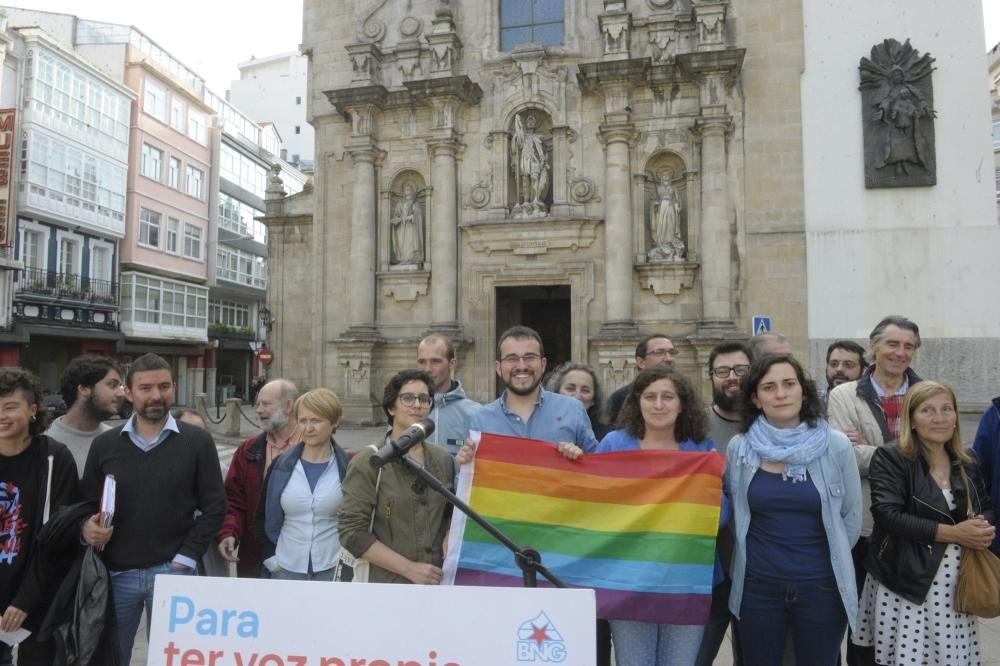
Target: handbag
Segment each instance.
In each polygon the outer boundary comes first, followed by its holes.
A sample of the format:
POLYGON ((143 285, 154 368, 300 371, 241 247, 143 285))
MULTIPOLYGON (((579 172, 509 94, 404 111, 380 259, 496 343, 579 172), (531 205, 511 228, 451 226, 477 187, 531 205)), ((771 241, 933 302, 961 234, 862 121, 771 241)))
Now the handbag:
MULTIPOLYGON (((994 618, 1000 616, 1000 559, 988 549, 980 550, 963 548, 954 603, 955 610, 985 618, 994 618)), ((963 466, 961 473, 967 492, 967 514, 971 519, 974 515, 971 499, 971 489, 963 466)))
MULTIPOLYGON (((334 575, 334 581, 341 582, 367 583, 369 579, 369 573, 370 565, 368 561, 360 557, 355 557, 342 546, 334 575)), ((369 524, 369 534, 373 533, 374 522, 377 510, 378 494, 383 468, 379 468, 375 486, 375 497, 369 524)), ((376 445, 369 445, 373 450, 378 451, 376 445)))

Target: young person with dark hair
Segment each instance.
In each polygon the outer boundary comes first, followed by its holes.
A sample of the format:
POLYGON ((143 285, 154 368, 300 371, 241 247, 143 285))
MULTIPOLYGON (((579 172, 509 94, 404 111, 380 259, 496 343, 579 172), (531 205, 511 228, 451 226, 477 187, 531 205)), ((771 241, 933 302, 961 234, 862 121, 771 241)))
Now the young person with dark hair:
MULTIPOLYGON (((0 537, 0 631, 11 632, 23 627, 35 632, 40 624, 60 582, 42 574, 36 568, 36 534, 56 510, 77 501, 79 494, 76 465, 68 448, 44 435, 46 413, 41 407, 42 394, 37 378, 29 371, 19 368, 2 368, 0 372, 0 523, 3 531, 0 537)), ((51 641, 41 642, 33 635, 20 644, 18 664, 49 666, 54 662, 54 645, 51 641)), ((0 663, 9 663, 11 649, 5 645, 0 649, 0 663)))

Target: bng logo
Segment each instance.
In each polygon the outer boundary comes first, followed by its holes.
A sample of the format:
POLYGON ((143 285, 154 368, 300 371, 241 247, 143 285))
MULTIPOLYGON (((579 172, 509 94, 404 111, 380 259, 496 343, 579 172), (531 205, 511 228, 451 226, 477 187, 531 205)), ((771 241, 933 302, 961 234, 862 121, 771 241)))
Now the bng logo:
POLYGON ((517 653, 517 661, 522 662, 532 662, 561 663, 566 659, 567 653, 565 642, 561 635, 546 615, 544 611, 540 611, 536 617, 521 624, 518 630, 517 653))

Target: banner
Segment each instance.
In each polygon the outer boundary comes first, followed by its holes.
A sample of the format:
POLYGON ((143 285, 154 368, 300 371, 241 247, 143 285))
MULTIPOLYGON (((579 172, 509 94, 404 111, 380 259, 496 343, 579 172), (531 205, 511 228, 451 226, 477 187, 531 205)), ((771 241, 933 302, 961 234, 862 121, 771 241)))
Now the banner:
POLYGON ((14 133, 15 129, 16 108, 0 109, 0 247, 14 244, 10 233, 11 213, 14 204, 12 186, 12 177, 15 167, 16 150, 14 133))
POLYGON ((156 577, 148 659, 149 666, 515 666, 555 664, 595 666, 595 594, 588 590, 516 589, 285 581, 162 575, 156 577))
MULTIPOLYGON (((569 585, 596 590, 598 617, 668 624, 705 624, 710 609, 717 534, 720 512, 724 459, 717 453, 648 450, 586 455, 574 461, 563 458, 550 443, 484 433, 473 464, 463 466, 459 478, 459 495, 518 545, 540 551, 543 564, 569 585)), ((521 585, 521 573, 509 551, 457 510, 452 521, 444 582, 457 585, 510 586, 521 585)))

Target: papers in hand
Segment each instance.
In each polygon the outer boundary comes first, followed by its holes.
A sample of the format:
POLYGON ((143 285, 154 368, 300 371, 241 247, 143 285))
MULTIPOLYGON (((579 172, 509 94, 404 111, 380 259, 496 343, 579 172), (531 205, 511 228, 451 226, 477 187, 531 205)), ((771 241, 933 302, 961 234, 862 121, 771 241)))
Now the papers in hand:
POLYGON ((19 628, 13 632, 0 632, 0 641, 7 644, 7 645, 14 646, 20 643, 32 634, 30 631, 23 628, 19 628))
MULTIPOLYGON (((100 523, 102 527, 106 528, 111 526, 115 510, 116 492, 116 481, 114 475, 106 475, 101 498, 100 513, 100 523)), ((99 551, 103 551, 103 545, 94 546, 99 551)))

